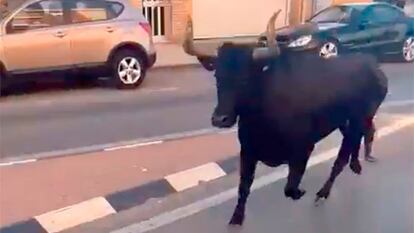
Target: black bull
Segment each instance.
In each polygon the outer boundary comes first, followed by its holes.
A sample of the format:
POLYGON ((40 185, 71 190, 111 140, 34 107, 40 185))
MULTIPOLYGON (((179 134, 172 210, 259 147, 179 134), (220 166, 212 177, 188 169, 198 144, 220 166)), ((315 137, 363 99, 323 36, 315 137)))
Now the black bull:
POLYGON ((338 155, 328 179, 317 194, 317 199, 327 198, 336 178, 351 159, 350 167, 356 173, 361 173, 361 166, 358 159, 361 139, 371 129, 374 116, 387 95, 388 82, 386 77, 372 57, 365 55, 348 55, 327 60, 313 56, 294 56, 287 54, 282 54, 277 57, 258 60, 252 59, 253 46, 225 44, 219 48, 217 57, 206 59, 202 57, 198 58, 205 68, 215 71, 218 102, 212 117, 212 124, 217 127, 232 127, 238 121, 238 135, 241 146, 240 181, 238 202, 230 223, 242 225, 244 218, 245 206, 254 178, 256 166, 259 161, 269 166, 274 167, 288 163, 289 173, 284 191, 286 196, 296 200, 300 199, 305 193, 299 186, 305 171, 307 163, 316 143, 323 139, 339 128, 344 136, 338 155))

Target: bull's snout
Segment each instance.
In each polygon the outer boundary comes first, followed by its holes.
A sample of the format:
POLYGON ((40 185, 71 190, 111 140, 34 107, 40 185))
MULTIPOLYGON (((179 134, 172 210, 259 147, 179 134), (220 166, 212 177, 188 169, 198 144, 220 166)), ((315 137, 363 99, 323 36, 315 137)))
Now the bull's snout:
POLYGON ((234 117, 227 115, 223 115, 213 114, 212 119, 212 124, 214 127, 223 128, 227 128, 231 127, 235 124, 236 120, 236 117, 234 117))

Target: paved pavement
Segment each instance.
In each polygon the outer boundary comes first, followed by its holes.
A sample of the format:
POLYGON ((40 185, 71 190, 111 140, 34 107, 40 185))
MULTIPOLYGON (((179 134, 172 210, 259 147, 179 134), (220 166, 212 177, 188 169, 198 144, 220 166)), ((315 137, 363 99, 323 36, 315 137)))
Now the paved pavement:
MULTIPOLYGON (((35 153, 69 150, 76 148, 98 148, 109 147, 114 145, 101 145, 140 139, 203 129, 211 129, 210 116, 216 100, 213 74, 205 71, 199 67, 179 68, 155 69, 149 73, 148 78, 141 89, 130 91, 121 91, 109 89, 100 86, 86 89, 65 90, 59 86, 42 91, 36 90, 23 95, 13 95, 0 99, 1 110, 0 115, 1 132, 0 143, 0 160, 9 159, 24 159, 23 155, 35 153)), ((389 76, 391 95, 387 97, 387 102, 414 100, 414 66, 407 64, 400 64, 386 64, 382 67, 389 76)))
POLYGON ((319 206, 314 206, 314 195, 328 176, 333 160, 320 158, 323 154, 314 157, 301 186, 308 191, 302 200, 294 202, 285 198, 283 193, 286 171, 282 169, 270 169, 261 167, 256 178, 253 190, 248 202, 246 220, 244 226, 239 228, 229 228, 227 224, 231 215, 236 202, 236 196, 237 174, 223 178, 210 185, 202 185, 188 192, 180 193, 156 203, 149 203, 145 206, 116 214, 97 221, 64 231, 64 233, 106 233, 140 233, 144 232, 155 233, 198 232, 202 233, 249 232, 265 233, 272 232, 288 233, 295 232, 324 233, 391 233, 409 233, 414 232, 414 185, 412 179, 414 172, 414 124, 380 139, 373 153, 381 160, 376 164, 363 164, 364 170, 362 176, 357 176, 346 169, 336 183, 329 199, 319 206))

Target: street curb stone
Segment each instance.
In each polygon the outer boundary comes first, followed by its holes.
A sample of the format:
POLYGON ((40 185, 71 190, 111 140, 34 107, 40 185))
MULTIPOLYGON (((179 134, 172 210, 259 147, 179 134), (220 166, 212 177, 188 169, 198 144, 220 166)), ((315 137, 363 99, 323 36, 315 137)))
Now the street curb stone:
MULTIPOLYGON (((163 179, 156 180, 128 189, 115 192, 107 195, 103 197, 115 211, 117 213, 142 205, 151 199, 164 198, 170 195, 181 192, 174 189, 174 188, 166 178, 166 175, 163 179)), ((0 233, 53 233, 45 230, 35 217, 7 226, 0 228, 0 233)), ((206 182, 201 177, 199 183, 180 191, 184 191, 188 189, 193 188, 203 183, 208 183, 231 174, 237 170, 239 162, 238 156, 232 156, 227 159, 214 162, 212 163, 215 164, 224 171, 225 175, 206 182)), ((78 205, 84 205, 89 201, 87 201, 71 206, 75 207, 78 205)), ((179 173, 185 173, 193 168, 172 174, 173 175, 179 173)), ((56 212, 55 211, 51 211, 45 214, 56 212)), ((63 211, 69 208, 62 208, 63 211)), ((80 225, 88 222, 83 222, 78 225, 80 225)), ((98 220, 100 217, 93 220, 98 220)))

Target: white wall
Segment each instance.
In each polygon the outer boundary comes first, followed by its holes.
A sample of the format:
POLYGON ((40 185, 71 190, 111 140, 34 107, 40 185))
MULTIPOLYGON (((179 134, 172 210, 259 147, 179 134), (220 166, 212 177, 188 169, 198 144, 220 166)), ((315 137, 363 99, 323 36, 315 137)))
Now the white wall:
POLYGON ((318 11, 322 10, 327 7, 332 5, 333 1, 334 0, 316 0, 315 4, 316 6, 315 5, 316 10, 315 8, 315 13, 320 12, 318 11))
POLYGON ((283 9, 278 19, 276 27, 280 27, 287 23, 287 16, 286 14, 287 4, 291 0, 193 0, 192 4, 193 8, 192 14, 193 18, 195 38, 204 38, 225 37, 240 36, 257 35, 265 31, 267 22, 273 13, 279 9, 283 9))

